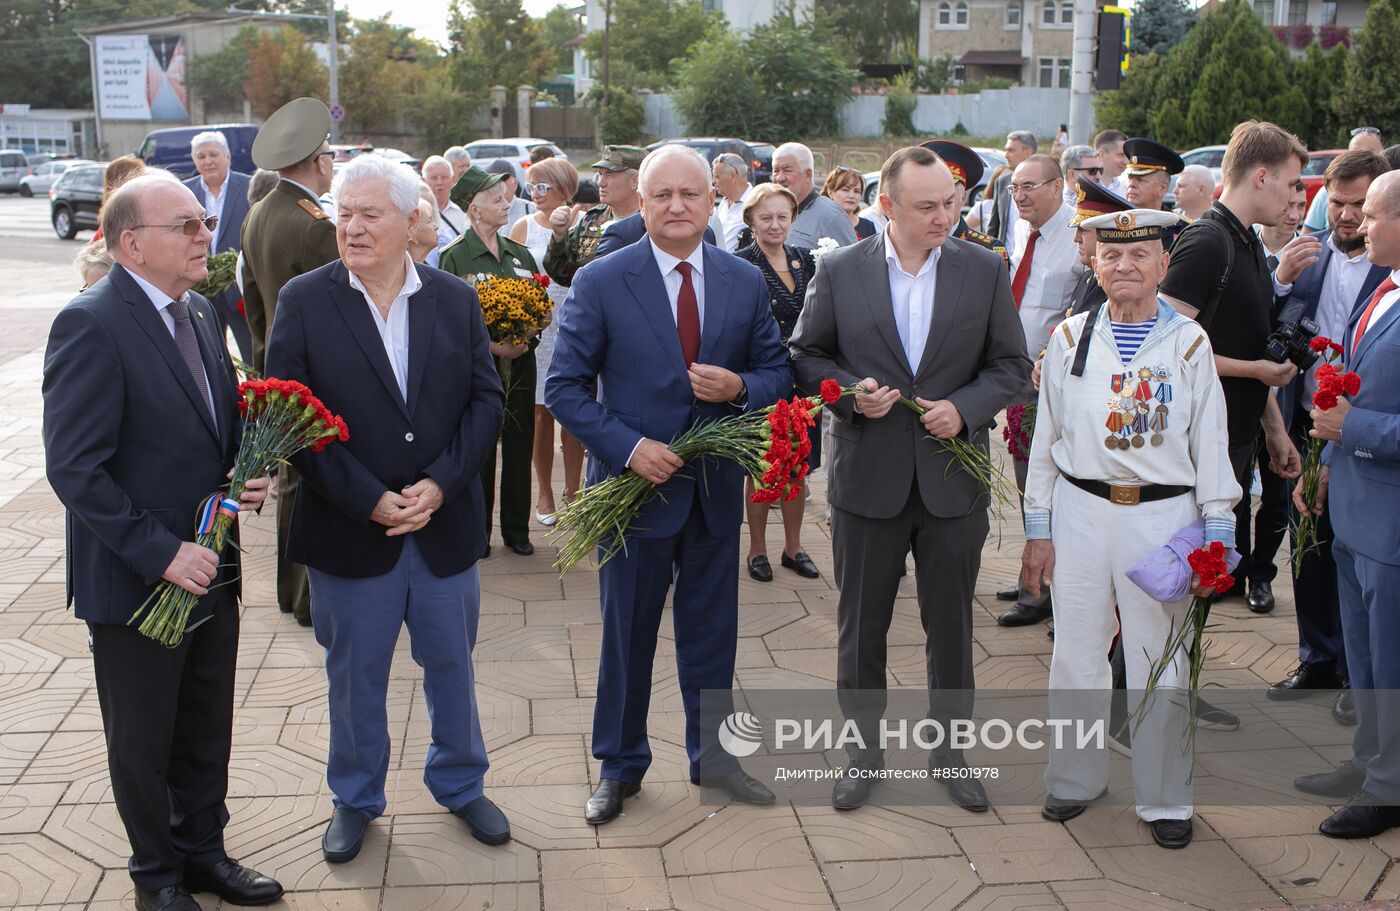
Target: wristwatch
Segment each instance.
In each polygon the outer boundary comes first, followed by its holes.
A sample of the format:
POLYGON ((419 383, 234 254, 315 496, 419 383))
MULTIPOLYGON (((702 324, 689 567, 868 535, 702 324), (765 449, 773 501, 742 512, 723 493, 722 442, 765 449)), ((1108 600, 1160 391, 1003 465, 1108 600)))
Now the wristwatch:
POLYGON ((742 408, 746 407, 748 403, 748 394, 746 384, 741 380, 741 389, 737 395, 731 400, 731 404, 737 407, 742 408))

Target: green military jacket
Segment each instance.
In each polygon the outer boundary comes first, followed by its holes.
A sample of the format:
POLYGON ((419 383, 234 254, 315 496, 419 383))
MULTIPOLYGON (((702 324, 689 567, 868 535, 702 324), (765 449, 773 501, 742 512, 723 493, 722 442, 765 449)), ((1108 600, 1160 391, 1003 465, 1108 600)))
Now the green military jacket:
POLYGON ((528 277, 539 273, 539 267, 529 249, 501 234, 498 238, 501 255, 499 260, 490 253, 481 237, 469 227, 464 233, 444 247, 439 262, 439 268, 465 279, 481 273, 501 277, 528 277))
POLYGON ((241 231, 245 311, 252 338, 254 368, 260 372, 264 369, 267 340, 281 288, 291 279, 339 259, 334 222, 309 192, 283 178, 270 193, 250 209, 241 231))
POLYGON ((562 241, 551 238, 546 250, 543 265, 545 273, 553 280, 564 286, 571 285, 574 274, 595 257, 598 244, 607 225, 615 219, 611 207, 605 204, 599 204, 587 210, 562 241))

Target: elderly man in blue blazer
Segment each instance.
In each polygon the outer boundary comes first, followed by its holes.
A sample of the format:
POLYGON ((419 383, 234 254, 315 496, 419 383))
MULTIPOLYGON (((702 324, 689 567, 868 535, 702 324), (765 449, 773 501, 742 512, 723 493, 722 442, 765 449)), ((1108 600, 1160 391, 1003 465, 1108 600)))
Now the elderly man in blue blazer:
MULTIPOLYGON (((240 252, 242 227, 250 207, 248 195, 251 176, 231 170, 231 153, 223 132, 212 130, 196 134, 191 141, 191 155, 198 174, 183 183, 204 207, 207 214, 218 219, 208 253, 240 252)), ((239 298, 238 288, 235 283, 211 300, 223 321, 231 327, 244 359, 251 362, 252 350, 251 335, 246 320, 238 311, 236 303, 239 298)))
MULTIPOLYGON (((1368 150, 1343 152, 1329 164, 1325 176, 1332 229, 1315 235, 1321 246, 1316 261, 1297 272, 1298 260, 1287 260, 1279 265, 1280 282, 1291 282, 1291 291, 1279 311, 1279 323, 1292 323, 1304 318, 1317 322, 1321 336, 1340 342, 1349 318, 1368 301, 1390 270, 1367 261, 1365 238, 1360 232, 1363 204, 1372 181, 1390 168, 1384 158, 1368 150)), ((1270 687, 1268 694, 1273 700, 1305 697, 1309 692, 1343 687, 1347 677, 1338 601, 1335 563, 1331 551, 1332 527, 1326 511, 1318 521, 1319 548, 1305 557, 1293 583, 1299 636, 1299 664, 1289 676, 1270 687)), ((1277 393, 1280 410, 1296 446, 1303 452, 1309 439, 1313 393, 1317 390, 1316 372, 1321 360, 1277 393)), ((1333 711, 1340 721, 1353 720, 1349 693, 1339 693, 1333 711)))
POLYGON ((546 384, 546 407, 589 451, 589 484, 630 471, 661 488, 628 532, 627 546, 599 571, 603 637, 592 747, 602 764, 599 785, 585 806, 585 819, 597 826, 617 816, 626 797, 636 794, 651 762, 646 726, 658 625, 673 582, 676 661, 686 718, 686 746, 692 782, 700 783, 703 758, 706 782, 744 803, 772 803, 775 796, 709 740, 701 747, 700 691, 732 688, 737 638, 738 531, 743 517, 742 472, 732 461, 685 464, 666 445, 696 423, 767 406, 792 390, 792 374, 762 277, 754 267, 702 240, 714 200, 709 166, 695 151, 675 144, 653 151, 641 164, 639 188, 648 237, 579 270, 559 315, 559 330, 546 384))
POLYGON ((304 382, 350 426, 350 441, 294 460, 301 477, 293 509, 287 556, 309 568, 312 622, 317 640, 326 649, 330 726, 327 776, 336 808, 321 845, 328 862, 347 862, 358 853, 368 823, 386 810, 385 783, 390 754, 385 695, 400 627, 408 626, 413 658, 423 669, 423 688, 433 731, 423 778, 435 800, 465 822, 475 838, 490 845, 510 838, 508 820, 482 792, 488 763, 478 716, 472 659, 481 605, 476 557, 484 550, 485 523, 479 472, 496 443, 504 407, 504 393, 488 350, 488 336, 475 293, 455 276, 410 261, 407 243, 419 216, 417 176, 395 161, 365 154, 348 164, 335 183, 339 260, 290 280, 281 291, 268 345, 267 374, 304 382))
POLYGON ((1295 492, 1295 506, 1320 514, 1324 497, 1331 516, 1343 635, 1358 724, 1353 739, 1353 757, 1331 772, 1298 778, 1294 785, 1306 792, 1349 801, 1320 824, 1321 834, 1338 838, 1370 838, 1400 824, 1400 708, 1394 691, 1400 690, 1400 601, 1400 522, 1400 385, 1400 263, 1400 172, 1391 171, 1372 181, 1366 195, 1361 228, 1370 262, 1391 272, 1348 320, 1343 338, 1345 365, 1361 377, 1358 394, 1339 398, 1336 408, 1312 411, 1313 437, 1331 442, 1323 453, 1327 465, 1316 503, 1303 503, 1300 485, 1295 492))

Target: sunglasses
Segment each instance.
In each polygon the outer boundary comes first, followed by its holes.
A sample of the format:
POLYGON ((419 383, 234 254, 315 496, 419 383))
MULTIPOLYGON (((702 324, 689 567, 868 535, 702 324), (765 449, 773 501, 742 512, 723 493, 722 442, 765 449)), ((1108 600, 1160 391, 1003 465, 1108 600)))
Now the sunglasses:
POLYGON ((527 183, 525 187, 526 193, 531 196, 548 194, 553 188, 552 184, 545 182, 539 182, 537 183, 527 183))
POLYGON ((1101 176, 1104 172, 1104 167, 1092 167, 1088 168, 1075 168, 1070 170, 1096 177, 1101 176))
POLYGON ((1380 129, 1372 126, 1362 126, 1354 129, 1350 131, 1350 136, 1354 137, 1361 134, 1369 134, 1380 135, 1380 129))
POLYGON ((190 237, 197 236, 202 226, 213 233, 219 221, 218 216, 208 216, 204 218, 190 218, 178 223, 170 224, 148 224, 132 226, 137 229, 151 228, 180 229, 184 236, 190 237))

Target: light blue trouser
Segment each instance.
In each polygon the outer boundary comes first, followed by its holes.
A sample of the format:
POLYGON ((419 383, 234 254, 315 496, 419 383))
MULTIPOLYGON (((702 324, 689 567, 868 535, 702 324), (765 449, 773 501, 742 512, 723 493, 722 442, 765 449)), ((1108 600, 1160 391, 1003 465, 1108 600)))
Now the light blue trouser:
POLYGON ((437 802, 452 810, 481 796, 488 762, 478 716, 471 656, 476 640, 480 606, 478 567, 442 579, 433 575, 424 562, 412 534, 407 536, 399 563, 388 574, 366 579, 341 578, 309 568, 312 597, 312 618, 317 641, 326 649, 330 726, 327 778, 337 807, 349 807, 377 817, 386 809, 385 783, 391 753, 385 700, 394 649, 402 624, 408 624, 412 657, 424 672, 423 682, 433 740, 427 753, 424 780, 437 802))

